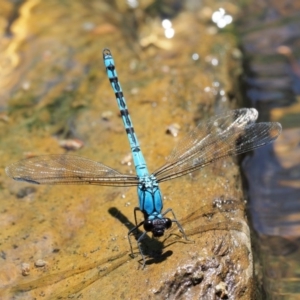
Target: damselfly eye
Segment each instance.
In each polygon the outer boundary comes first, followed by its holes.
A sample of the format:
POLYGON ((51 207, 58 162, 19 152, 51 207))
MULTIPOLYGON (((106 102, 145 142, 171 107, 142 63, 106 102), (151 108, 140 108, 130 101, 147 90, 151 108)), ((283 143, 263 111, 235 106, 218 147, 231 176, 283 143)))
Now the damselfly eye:
POLYGON ((145 220, 144 223, 144 227, 145 231, 150 232, 148 231, 152 231, 153 227, 154 229, 153 222, 150 220, 145 220))
POLYGON ((172 222, 171 219, 167 218, 163 219, 165 220, 165 228, 168 229, 172 226, 172 222))

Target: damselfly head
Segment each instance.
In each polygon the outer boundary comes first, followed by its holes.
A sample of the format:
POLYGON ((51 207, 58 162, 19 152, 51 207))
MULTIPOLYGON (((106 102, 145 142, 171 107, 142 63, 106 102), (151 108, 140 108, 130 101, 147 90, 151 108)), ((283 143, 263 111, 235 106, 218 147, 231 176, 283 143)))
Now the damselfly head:
POLYGON ((157 219, 149 220, 149 219, 144 221, 144 227, 145 231, 149 232, 151 231, 153 235, 153 237, 160 237, 164 235, 164 231, 172 226, 172 222, 171 219, 167 218, 155 218, 157 219))

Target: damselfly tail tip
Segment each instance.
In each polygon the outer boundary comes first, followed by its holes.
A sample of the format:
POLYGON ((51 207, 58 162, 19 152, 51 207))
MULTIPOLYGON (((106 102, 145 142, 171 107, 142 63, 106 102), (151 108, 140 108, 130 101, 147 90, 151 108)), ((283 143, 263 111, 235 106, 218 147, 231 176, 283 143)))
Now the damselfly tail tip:
POLYGON ((108 48, 104 48, 103 51, 103 58, 106 58, 107 56, 111 56, 111 53, 109 49, 108 48))

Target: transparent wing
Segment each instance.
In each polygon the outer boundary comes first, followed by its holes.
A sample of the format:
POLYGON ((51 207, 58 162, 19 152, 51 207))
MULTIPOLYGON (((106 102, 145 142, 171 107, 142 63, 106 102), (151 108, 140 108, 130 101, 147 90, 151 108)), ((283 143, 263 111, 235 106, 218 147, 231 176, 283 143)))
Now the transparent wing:
POLYGON ((158 182, 160 182, 181 176, 203 167, 221 158, 240 154, 262 146, 276 139, 281 132, 281 127, 280 123, 255 123, 258 116, 257 110, 253 108, 250 109, 244 108, 228 112, 222 115, 215 116, 204 122, 199 123, 198 126, 180 141, 178 146, 173 150, 163 166, 153 173, 156 177, 158 182))
POLYGON ((138 185, 138 180, 136 176, 123 174, 100 163, 82 157, 69 155, 45 155, 22 160, 12 164, 6 168, 6 174, 16 180, 39 184, 83 184, 102 185, 125 186, 138 185))

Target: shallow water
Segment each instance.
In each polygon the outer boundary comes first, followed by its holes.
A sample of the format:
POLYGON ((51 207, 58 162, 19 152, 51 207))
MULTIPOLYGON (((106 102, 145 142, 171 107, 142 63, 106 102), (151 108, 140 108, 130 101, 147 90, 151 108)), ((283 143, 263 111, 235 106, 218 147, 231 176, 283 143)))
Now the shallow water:
POLYGON ((246 93, 251 104, 260 108, 262 117, 268 119, 276 120, 282 123, 283 131, 273 147, 265 147, 256 151, 252 157, 248 157, 244 162, 244 167, 249 187, 249 205, 253 227, 258 235, 255 245, 262 262, 262 273, 263 285, 268 299, 300 299, 300 289, 299 261, 300 253, 300 112, 299 95, 300 89, 299 28, 300 4, 296 1, 272 1, 264 3, 260 1, 255 1, 246 9, 248 14, 242 15, 239 26, 242 44, 247 58, 245 80, 247 86, 246 93))

